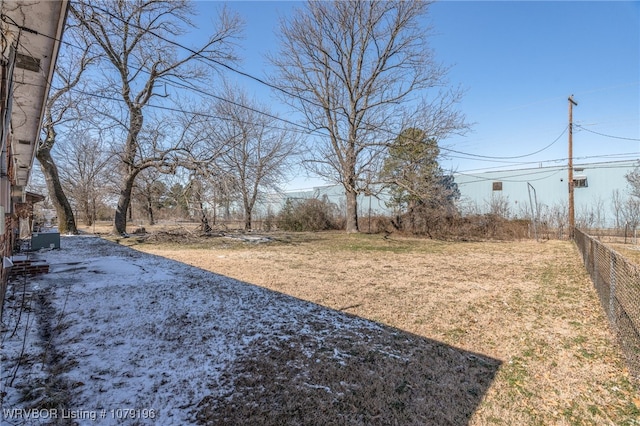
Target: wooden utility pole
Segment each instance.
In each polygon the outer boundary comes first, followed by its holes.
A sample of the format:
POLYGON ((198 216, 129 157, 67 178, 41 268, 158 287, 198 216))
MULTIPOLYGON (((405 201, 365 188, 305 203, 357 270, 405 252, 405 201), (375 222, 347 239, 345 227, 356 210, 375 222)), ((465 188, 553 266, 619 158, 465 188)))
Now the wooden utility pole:
POLYGON ((574 100, 572 95, 568 98, 569 104, 569 113, 568 136, 568 177, 569 199, 569 238, 574 239, 575 218, 574 195, 573 165, 573 140, 572 142, 573 130, 572 116, 573 106, 579 105, 574 100))

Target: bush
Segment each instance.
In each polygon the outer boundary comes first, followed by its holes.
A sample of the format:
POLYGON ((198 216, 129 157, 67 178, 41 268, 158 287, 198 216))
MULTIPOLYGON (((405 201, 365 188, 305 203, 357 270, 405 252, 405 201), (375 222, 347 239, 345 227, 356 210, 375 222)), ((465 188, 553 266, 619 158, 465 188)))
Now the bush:
POLYGON ((383 233, 388 234, 392 233, 398 230, 394 225, 392 218, 387 216, 379 215, 374 215, 370 217, 367 215, 359 216, 359 227, 360 231, 368 233, 377 234, 383 233))
POLYGON ((337 211, 336 206, 328 202, 316 199, 308 199, 299 201, 288 199, 284 207, 277 217, 278 228, 287 231, 320 231, 325 230, 340 229, 340 220, 337 216, 337 211))
POLYGON ((460 240, 464 241, 493 239, 500 240, 510 240, 532 238, 530 220, 518 219, 507 219, 496 214, 479 214, 462 216, 456 212, 450 212, 440 209, 424 209, 413 215, 407 213, 396 217, 391 221, 396 231, 417 235, 425 235, 431 238, 460 240))

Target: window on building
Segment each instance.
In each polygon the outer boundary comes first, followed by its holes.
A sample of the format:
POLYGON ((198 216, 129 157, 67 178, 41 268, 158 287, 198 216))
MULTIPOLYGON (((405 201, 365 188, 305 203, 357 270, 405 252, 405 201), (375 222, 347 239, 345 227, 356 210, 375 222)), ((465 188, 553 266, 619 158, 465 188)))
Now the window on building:
POLYGON ((573 181, 574 185, 574 188, 584 188, 588 187, 588 183, 587 178, 586 176, 580 176, 578 177, 574 177, 573 181))
POLYGON ((502 182, 498 182, 493 182, 492 187, 494 192, 495 191, 502 191, 502 182))

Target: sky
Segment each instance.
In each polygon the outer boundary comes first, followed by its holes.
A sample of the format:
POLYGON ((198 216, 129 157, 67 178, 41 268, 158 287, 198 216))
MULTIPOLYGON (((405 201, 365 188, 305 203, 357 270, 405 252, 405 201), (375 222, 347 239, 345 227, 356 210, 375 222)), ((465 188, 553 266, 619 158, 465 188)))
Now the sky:
MULTIPOLYGON (((449 83, 464 89, 465 94, 459 107, 472 127, 465 136, 456 136, 440 142, 444 156, 440 163, 445 169, 458 172, 548 166, 566 163, 568 154, 568 97, 572 94, 578 105, 573 109, 574 129, 574 162, 612 161, 640 157, 640 2, 610 1, 442 1, 432 4, 423 24, 431 27, 430 47, 434 49, 438 60, 451 67, 448 75, 449 83)), ((294 8, 304 7, 304 2, 238 1, 227 2, 199 1, 197 22, 203 35, 218 9, 224 5, 241 16, 245 22, 244 39, 240 41, 238 52, 243 59, 238 68, 249 74, 264 79, 272 72, 264 53, 278 51, 277 31, 280 18, 286 18, 294 8)), ((239 75, 228 75, 255 97, 270 104, 275 111, 288 114, 288 109, 262 85, 239 75)), ((317 179, 298 177, 290 182, 289 189, 306 188, 323 182, 317 179)))

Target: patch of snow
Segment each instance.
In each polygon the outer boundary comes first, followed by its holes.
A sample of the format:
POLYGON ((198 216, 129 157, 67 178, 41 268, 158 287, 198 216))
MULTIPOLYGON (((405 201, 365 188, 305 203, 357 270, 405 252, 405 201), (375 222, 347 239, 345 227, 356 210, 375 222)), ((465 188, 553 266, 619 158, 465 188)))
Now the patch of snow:
POLYGON ((325 390, 328 393, 333 393, 331 389, 329 387, 320 385, 316 385, 307 383, 303 383, 303 385, 310 388, 315 389, 325 390))
MULTIPOLYGON (((252 285, 160 257, 138 252, 92 236, 67 236, 61 238, 61 248, 39 254, 51 265, 49 274, 33 277, 25 286, 30 293, 29 308, 18 315, 22 286, 17 282, 12 283, 10 291, 15 296, 5 306, 2 337, 2 368, 0 381, 3 409, 29 409, 30 401, 22 401, 22 392, 52 374, 51 367, 39 361, 55 353, 55 364, 64 371, 58 375, 71 389, 66 409, 99 414, 97 420, 79 424, 115 425, 125 422, 121 416, 131 412, 137 424, 194 425, 197 405, 207 396, 222 397, 231 393, 232 381, 222 379, 223 375, 236 360, 248 355, 249 346, 256 341, 288 341, 291 337, 304 335, 320 346, 325 337, 343 333, 349 338, 380 329, 379 325, 252 285)), ((334 350, 334 356, 340 360, 349 355, 334 350)), ((41 424, 30 417, 20 424, 41 424)), ((313 350, 304 352, 311 358, 313 350)))
POLYGON ((238 235, 226 235, 225 237, 227 238, 239 240, 246 242, 253 243, 264 243, 273 241, 273 238, 268 236, 258 235, 236 234, 238 235))

